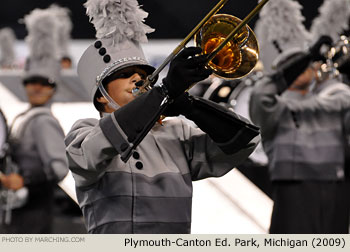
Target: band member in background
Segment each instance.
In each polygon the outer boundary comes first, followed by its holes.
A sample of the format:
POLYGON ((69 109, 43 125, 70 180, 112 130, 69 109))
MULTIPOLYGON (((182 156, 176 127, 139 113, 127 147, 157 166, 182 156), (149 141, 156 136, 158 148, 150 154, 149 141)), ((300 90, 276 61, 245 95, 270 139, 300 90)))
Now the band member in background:
POLYGON ((192 181, 212 177, 222 176, 248 157, 258 142, 259 129, 243 118, 214 103, 185 95, 185 91, 192 84, 208 77, 212 71, 205 69, 205 56, 196 56, 202 49, 193 47, 184 49, 171 63, 166 77, 149 91, 137 97, 132 94, 137 82, 144 80, 154 69, 146 60, 138 42, 146 40, 146 33, 153 31, 142 22, 148 14, 140 9, 136 1, 126 0, 112 0, 108 1, 88 0, 85 5, 88 13, 97 30, 98 40, 85 51, 78 64, 78 75, 92 94, 92 98, 96 108, 102 115, 101 119, 85 119, 77 121, 65 139, 69 165, 76 182, 78 200, 84 216, 88 233, 190 233, 191 225, 192 181), (161 114, 169 117, 181 114, 194 121, 200 128, 194 128, 184 120, 177 117, 158 120, 161 114), (102 17, 100 13, 108 13, 102 17))
POLYGON ((11 28, 8 27, 0 29, 0 69, 13 69, 17 67, 16 62, 16 55, 15 48, 16 36, 14 32, 11 28))
POLYGON ((59 6, 59 5, 54 4, 49 7, 49 8, 56 16, 59 21, 57 25, 58 41, 58 57, 60 58, 61 64, 62 69, 71 69, 73 65, 72 58, 69 51, 69 47, 71 42, 71 33, 73 26, 70 15, 71 15, 70 10, 67 8, 59 6))
POLYGON ((261 127, 262 144, 268 156, 270 176, 273 184, 273 192, 272 197, 274 204, 270 229, 270 233, 348 233, 349 213, 350 204, 348 194, 348 185, 344 181, 345 177, 344 158, 345 154, 344 141, 344 119, 350 108, 350 88, 333 78, 318 79, 315 71, 319 69, 309 63, 323 59, 319 48, 324 44, 331 44, 330 37, 321 37, 308 51, 296 48, 284 52, 277 59, 275 64, 277 69, 276 73, 265 78, 254 87, 250 101, 250 113, 252 121, 261 127))
POLYGON ((55 29, 57 21, 50 11, 36 9, 24 18, 28 33, 27 39, 30 52, 28 63, 23 81, 24 86, 30 105, 28 110, 16 117, 10 129, 10 140, 12 163, 12 172, 0 177, 2 187, 16 192, 24 188, 27 188, 27 196, 21 198, 23 202, 13 207, 11 221, 0 226, 0 233, 51 233, 53 214, 53 191, 56 183, 64 178, 68 172, 68 167, 65 155, 64 134, 62 129, 50 109, 51 99, 55 92, 60 69, 59 61, 56 57, 56 46, 55 29))

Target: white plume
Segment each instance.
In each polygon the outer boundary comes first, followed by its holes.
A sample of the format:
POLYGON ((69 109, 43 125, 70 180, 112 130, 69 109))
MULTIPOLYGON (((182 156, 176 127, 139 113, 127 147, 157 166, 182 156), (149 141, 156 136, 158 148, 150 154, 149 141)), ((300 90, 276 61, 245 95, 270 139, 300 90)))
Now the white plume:
POLYGON ((15 63, 15 49, 14 49, 16 38, 14 31, 10 28, 4 28, 0 30, 0 53, 1 51, 0 67, 4 67, 9 68, 13 67, 15 63))
POLYGON ((350 0, 324 0, 323 4, 319 7, 319 15, 314 19, 310 30, 315 40, 317 40, 320 36, 325 35, 329 35, 334 41, 338 41, 340 36, 343 31, 349 29, 350 5, 350 0))
POLYGON ((57 21, 55 16, 50 10, 46 9, 34 9, 32 12, 24 17, 24 22, 26 26, 28 32, 28 36, 26 38, 26 42, 28 43, 30 54, 30 60, 37 61, 41 61, 47 59, 58 58, 58 53, 57 30, 57 21))
POLYGON ((310 35, 303 24, 304 18, 301 12, 302 6, 298 2, 291 0, 270 0, 262 9, 260 13, 259 23, 258 27, 263 30, 256 32, 261 34, 266 33, 261 37, 267 41, 258 41, 261 43, 277 43, 280 49, 283 51, 291 47, 299 46, 304 47, 306 43, 310 42, 310 35))
POLYGON ((90 18, 90 22, 95 26, 97 38, 112 38, 113 44, 118 44, 128 39, 137 42, 147 42, 147 38, 146 34, 154 31, 155 30, 143 23, 148 14, 148 13, 141 9, 137 1, 138 0, 88 0, 84 5, 87 10, 87 14, 90 18))
POLYGON ((59 21, 57 25, 58 39, 58 52, 61 58, 69 55, 69 44, 71 40, 71 33, 73 26, 70 16, 70 10, 67 8, 62 7, 55 4, 52 4, 49 9, 54 13, 59 21))
POLYGON ((268 41, 268 35, 267 31, 268 27, 266 25, 266 21, 265 23, 262 19, 258 19, 255 24, 254 31, 258 40, 259 44, 262 43, 263 40, 265 44, 266 42, 270 43, 272 42, 268 41))

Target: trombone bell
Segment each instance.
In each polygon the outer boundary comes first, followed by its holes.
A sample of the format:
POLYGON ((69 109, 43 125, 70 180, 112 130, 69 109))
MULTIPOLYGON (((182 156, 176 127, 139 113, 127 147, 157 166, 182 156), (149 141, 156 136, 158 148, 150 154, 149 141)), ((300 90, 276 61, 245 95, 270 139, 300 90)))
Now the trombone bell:
MULTIPOLYGON (((222 48, 208 64, 208 65, 216 76, 227 79, 234 79, 243 77, 252 71, 258 61, 259 49, 257 40, 254 33, 248 25, 246 25, 222 48)), ((242 22, 239 18, 225 14, 220 14, 218 15, 214 15, 209 21, 205 23, 199 31, 194 37, 195 45, 202 48, 203 54, 209 54, 230 34, 232 30, 242 22)))

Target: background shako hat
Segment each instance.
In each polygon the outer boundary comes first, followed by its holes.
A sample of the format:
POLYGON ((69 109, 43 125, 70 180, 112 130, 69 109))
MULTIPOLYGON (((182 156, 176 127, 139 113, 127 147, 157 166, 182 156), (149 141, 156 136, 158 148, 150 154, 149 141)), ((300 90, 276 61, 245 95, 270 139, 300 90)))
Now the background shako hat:
MULTIPOLYGON (((310 42, 311 38, 310 33, 308 32, 303 24, 304 18, 301 11, 302 7, 297 1, 291 0, 270 0, 265 6, 259 14, 259 18, 254 29, 255 31, 261 48, 261 52, 260 56, 264 66, 265 71, 272 72, 275 64, 275 58, 281 54, 289 57, 291 53, 298 50, 303 51, 310 42)), ((279 57, 280 61, 284 57, 279 57)))
POLYGON ((312 22, 310 30, 307 30, 303 23, 304 17, 301 12, 302 6, 295 0, 270 0, 259 14, 259 18, 257 22, 254 30, 256 34, 261 48, 261 52, 260 56, 266 70, 269 72, 277 65, 293 54, 301 53, 314 43, 323 35, 329 35, 333 40, 333 42, 338 41, 341 33, 349 27, 350 7, 350 0, 324 0, 323 4, 319 7, 319 14, 312 22))
POLYGON ((73 26, 70 15, 70 11, 68 8, 62 7, 56 4, 52 4, 49 8, 49 10, 53 12, 59 22, 57 22, 57 29, 58 37, 57 35, 58 45, 58 56, 60 60, 64 57, 70 57, 69 46, 69 45, 71 41, 71 33, 73 26))
MULTIPOLYGON (((350 12, 350 0, 324 0, 323 4, 318 9, 319 14, 313 21, 310 30, 314 39, 316 39, 323 35, 327 35, 331 37, 333 41, 333 46, 337 47, 342 52, 334 59, 339 62, 337 62, 337 69, 339 72, 347 75, 348 80, 350 80, 350 52, 345 48, 348 48, 348 42, 346 42, 350 39, 343 36, 345 31, 349 30, 350 12), (343 48, 338 46, 343 43, 343 48)), ((333 48, 335 52, 337 48, 333 48)), ((332 54, 332 50, 328 51, 332 54)), ((329 69, 332 71, 333 69, 329 69)))
POLYGON ((58 58, 57 22, 58 21, 52 11, 48 9, 34 9, 32 12, 24 17, 24 21, 29 35, 25 39, 29 48, 29 56, 28 56, 25 68, 25 73, 23 78, 24 84, 28 80, 34 77, 39 77, 47 79, 49 84, 55 85, 55 84, 59 77, 61 68, 58 58))
POLYGON ((14 32, 11 28, 7 27, 0 30, 0 68, 13 68, 15 65, 15 48, 16 37, 14 32))
POLYGON ((319 12, 318 16, 314 19, 310 28, 310 31, 312 35, 313 40, 316 41, 323 35, 327 35, 331 37, 334 42, 338 41, 342 33, 349 28, 350 6, 350 0, 324 0, 323 4, 319 7, 318 12, 319 12))
POLYGON ((89 46, 80 59, 78 65, 78 74, 82 82, 90 93, 93 100, 98 86, 102 84, 102 80, 106 77, 117 71, 129 66, 138 66, 145 69, 147 73, 152 73, 155 69, 147 62, 140 44, 147 42, 147 38, 146 34, 154 30, 143 23, 148 14, 140 8, 136 0, 89 0, 83 5, 87 8, 87 13, 96 30, 96 35, 97 39, 93 44, 89 46))

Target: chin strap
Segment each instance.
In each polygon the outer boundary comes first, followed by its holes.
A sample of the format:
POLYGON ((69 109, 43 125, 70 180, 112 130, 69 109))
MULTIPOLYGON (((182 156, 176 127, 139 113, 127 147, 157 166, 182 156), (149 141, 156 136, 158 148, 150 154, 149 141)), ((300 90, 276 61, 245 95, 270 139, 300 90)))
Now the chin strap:
POLYGON ((108 106, 111 108, 116 110, 120 108, 120 107, 109 95, 102 84, 101 82, 98 87, 101 93, 108 102, 108 106))

